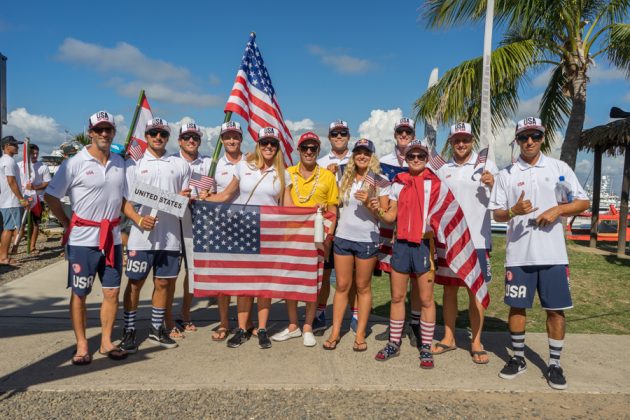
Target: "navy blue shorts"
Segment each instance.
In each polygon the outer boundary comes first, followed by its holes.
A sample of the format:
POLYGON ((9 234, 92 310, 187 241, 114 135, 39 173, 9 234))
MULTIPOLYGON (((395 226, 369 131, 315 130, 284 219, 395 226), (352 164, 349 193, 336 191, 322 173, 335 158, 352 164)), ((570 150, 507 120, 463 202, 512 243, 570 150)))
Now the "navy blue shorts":
POLYGON ((428 239, 423 239, 421 244, 413 243, 403 240, 397 240, 394 242, 391 260, 391 267, 396 271, 400 273, 406 273, 410 274, 414 273, 421 274, 431 270, 431 262, 432 256, 430 250, 430 244, 428 239))
POLYGON ((177 278, 180 268, 180 251, 156 250, 129 250, 126 270, 126 274, 129 280, 136 281, 145 279, 153 268, 154 277, 165 278, 177 278))
POLYGON ((344 256, 354 256, 360 259, 368 259, 376 257, 379 251, 379 244, 371 242, 363 242, 353 241, 337 237, 335 239, 333 248, 334 254, 344 256))
POLYGON ((119 288, 121 283, 122 267, 122 245, 116 245, 114 248, 114 267, 107 267, 105 261, 105 255, 96 247, 76 246, 68 245, 67 249, 68 269, 68 282, 67 287, 72 287, 72 292, 78 296, 87 296, 91 291, 96 274, 98 274, 103 288, 119 288))
POLYGON ((567 265, 538 265, 536 266, 522 266, 506 267, 504 303, 511 307, 518 308, 531 308, 533 304, 535 294, 537 290, 543 310, 560 310, 569 309, 573 307, 570 289, 569 270, 567 265))

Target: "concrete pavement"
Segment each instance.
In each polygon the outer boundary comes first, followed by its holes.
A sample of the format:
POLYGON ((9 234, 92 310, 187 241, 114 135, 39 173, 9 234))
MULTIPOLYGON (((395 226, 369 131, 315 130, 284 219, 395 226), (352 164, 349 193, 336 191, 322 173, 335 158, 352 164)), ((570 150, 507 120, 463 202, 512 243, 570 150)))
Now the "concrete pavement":
MULTIPOLYGON (((336 351, 324 351, 321 347, 325 337, 318 337, 318 347, 304 348, 301 338, 274 344, 270 350, 259 350, 255 337, 238 349, 228 349, 225 343, 212 342, 209 335, 219 320, 216 306, 207 309, 207 299, 197 299, 193 308, 193 319, 200 329, 195 333, 189 333, 177 349, 165 350, 147 341, 143 342, 138 353, 121 362, 115 362, 97 353, 100 335, 98 311, 101 299, 100 286, 96 284, 88 301, 88 335, 94 358, 92 365, 81 367, 71 365, 70 358, 75 345, 68 314, 69 290, 65 290, 66 278, 66 262, 60 262, 0 287, 0 352, 0 391, 25 390, 116 390, 127 389, 170 390, 207 389, 220 387, 257 389, 284 388, 444 390, 517 392, 555 392, 548 387, 542 376, 548 353, 545 334, 530 333, 526 336, 528 372, 511 381, 499 379, 497 375, 509 354, 509 336, 504 333, 485 333, 485 345, 490 354, 490 364, 473 365, 467 350, 461 349, 436 357, 436 368, 429 371, 420 369, 416 350, 405 343, 400 357, 381 364, 373 358, 384 342, 374 341, 374 334, 368 338, 369 350, 364 353, 352 352, 353 334, 345 335, 336 351)), ((630 368, 623 357, 630 346, 630 336, 572 334, 568 336, 562 361, 569 384, 568 393, 613 393, 630 394, 630 368)), ((152 286, 149 281, 142 292, 138 326, 140 339, 146 339, 152 286)), ((287 320, 283 302, 274 302, 269 327, 272 333, 284 328, 287 320)), ((372 318, 374 333, 378 333, 386 329, 386 319, 372 318)), ((466 349, 469 342, 464 331, 460 331, 458 344, 466 349)), ((122 308, 115 327, 115 338, 120 336, 122 325, 122 308)), ((179 279, 175 313, 178 314, 182 285, 179 279)), ((236 310, 232 306, 230 315, 233 319, 236 310)))

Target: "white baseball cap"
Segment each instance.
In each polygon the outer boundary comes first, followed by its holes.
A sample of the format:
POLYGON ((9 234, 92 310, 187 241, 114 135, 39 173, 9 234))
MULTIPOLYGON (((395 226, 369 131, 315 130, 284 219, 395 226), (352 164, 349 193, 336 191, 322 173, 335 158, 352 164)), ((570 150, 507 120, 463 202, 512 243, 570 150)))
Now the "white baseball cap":
POLYGON ((240 123, 235 121, 230 121, 223 123, 221 127, 221 134, 223 134, 230 131, 234 131, 240 133, 242 136, 242 131, 240 123))
POLYGON ((400 119, 400 120, 396 122, 394 130, 396 131, 400 128, 409 128, 413 131, 415 131, 415 122, 408 118, 404 117, 400 119))
POLYGON ((347 121, 341 120, 334 120, 329 126, 329 134, 331 131, 338 130, 343 130, 341 129, 349 130, 347 121))
POLYGON ((116 127, 113 115, 106 111, 99 111, 90 116, 89 121, 89 129, 101 125, 108 125, 114 128, 116 127))
POLYGON ((516 126, 515 135, 517 135, 524 131, 530 130, 532 129, 537 130, 543 133, 545 132, 545 128, 542 123, 541 119, 536 117, 528 117, 519 121, 516 126))
POLYGON ((456 135, 461 134, 472 136, 472 129, 470 124, 465 122, 459 122, 457 123, 452 125, 450 128, 448 139, 456 135))
POLYGON ((179 134, 180 136, 186 133, 193 133, 198 135, 203 138, 203 134, 201 130, 198 125, 194 122, 184 123, 180 128, 180 132, 179 134))
POLYGON ((153 129, 160 129, 166 131, 170 134, 171 133, 171 129, 169 126, 167 121, 161 118, 157 117, 148 121, 145 129, 145 133, 153 129))
POLYGON ((280 141, 280 131, 273 127, 264 127, 259 130, 258 135, 258 140, 259 140, 263 138, 271 138, 280 141))

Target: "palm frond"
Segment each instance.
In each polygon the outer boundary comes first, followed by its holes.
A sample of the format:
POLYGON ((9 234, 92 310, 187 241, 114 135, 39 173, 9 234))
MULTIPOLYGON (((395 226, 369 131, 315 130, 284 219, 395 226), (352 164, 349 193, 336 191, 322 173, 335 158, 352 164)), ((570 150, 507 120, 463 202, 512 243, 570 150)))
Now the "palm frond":
POLYGON ((571 102, 569 98, 563 94, 563 88, 566 83, 566 79, 560 64, 552 72, 551 77, 543 95, 541 101, 539 108, 539 114, 546 127, 545 142, 543 145, 543 151, 548 152, 556 140, 556 133, 564 126, 565 118, 571 111, 571 102))
POLYGON ((617 22, 622 22, 628 17, 630 8, 630 0, 609 0, 602 3, 600 15, 602 16, 601 21, 604 25, 608 25, 617 22))
POLYGON ((630 24, 612 24, 609 34, 609 40, 607 54, 610 61, 616 66, 626 71, 626 77, 630 77, 630 24))

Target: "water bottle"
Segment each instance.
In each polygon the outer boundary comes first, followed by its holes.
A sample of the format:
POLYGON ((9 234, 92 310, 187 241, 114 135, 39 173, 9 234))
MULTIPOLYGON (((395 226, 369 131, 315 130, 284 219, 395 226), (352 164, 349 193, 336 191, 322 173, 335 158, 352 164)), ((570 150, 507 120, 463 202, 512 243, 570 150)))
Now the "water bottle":
POLYGON ((559 204, 564 204, 573 202, 573 195, 570 184, 566 181, 564 176, 560 176, 557 185, 556 183, 555 191, 556 199, 559 204))
POLYGON ((314 243, 324 243, 324 219, 321 208, 318 208, 315 218, 314 225, 314 243))

